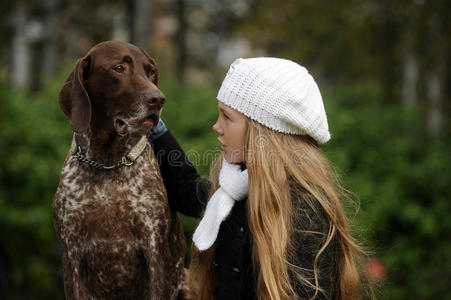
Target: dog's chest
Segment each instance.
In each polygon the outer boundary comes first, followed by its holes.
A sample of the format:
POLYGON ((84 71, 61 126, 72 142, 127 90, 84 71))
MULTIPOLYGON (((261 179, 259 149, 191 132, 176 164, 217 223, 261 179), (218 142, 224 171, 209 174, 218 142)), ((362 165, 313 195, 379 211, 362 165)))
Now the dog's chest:
POLYGON ((138 240, 152 238, 153 232, 157 231, 161 233, 167 230, 167 223, 169 211, 166 193, 157 164, 150 147, 145 150, 132 166, 127 166, 116 170, 94 171, 84 166, 73 158, 69 158, 63 168, 55 202, 56 207, 63 226, 61 236, 68 244, 91 240, 106 240, 110 239, 138 240))

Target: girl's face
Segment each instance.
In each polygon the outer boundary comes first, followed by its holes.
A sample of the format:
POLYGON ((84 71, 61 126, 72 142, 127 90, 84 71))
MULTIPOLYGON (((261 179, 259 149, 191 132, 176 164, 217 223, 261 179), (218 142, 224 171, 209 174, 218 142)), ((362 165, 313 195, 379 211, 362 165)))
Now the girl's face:
POLYGON ((245 157, 245 138, 247 126, 247 119, 245 115, 219 101, 218 102, 218 108, 219 114, 217 122, 213 126, 213 130, 219 135, 218 140, 221 144, 221 149, 224 154, 224 158, 230 163, 240 163, 244 161, 245 157))

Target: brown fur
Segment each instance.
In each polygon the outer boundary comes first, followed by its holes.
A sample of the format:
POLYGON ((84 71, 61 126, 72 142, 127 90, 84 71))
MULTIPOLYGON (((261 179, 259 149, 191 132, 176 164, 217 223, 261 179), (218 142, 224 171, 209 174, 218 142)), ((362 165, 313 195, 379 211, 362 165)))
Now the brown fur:
MULTIPOLYGON (((165 189, 156 159, 151 147, 148 145, 132 166, 124 166, 110 170, 97 170, 79 161, 69 153, 65 161, 53 204, 55 230, 64 250, 63 268, 66 299, 175 299, 182 287, 184 275, 183 262, 185 243, 181 224, 175 212, 170 210, 165 189)), ((155 63, 146 53, 133 45, 112 41, 95 45, 76 65, 59 94, 60 107, 69 119, 71 127, 76 133, 76 140, 84 155, 90 159, 106 165, 115 165, 158 120, 165 100, 163 94, 158 88, 158 74, 155 63)))

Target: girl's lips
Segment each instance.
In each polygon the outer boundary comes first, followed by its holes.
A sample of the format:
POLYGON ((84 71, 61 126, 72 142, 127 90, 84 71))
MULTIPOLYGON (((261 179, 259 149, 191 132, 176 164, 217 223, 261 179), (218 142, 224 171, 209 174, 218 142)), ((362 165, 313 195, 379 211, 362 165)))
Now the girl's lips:
POLYGON ((221 145, 220 149, 223 151, 224 151, 225 147, 226 147, 219 138, 217 139, 218 141, 221 145))

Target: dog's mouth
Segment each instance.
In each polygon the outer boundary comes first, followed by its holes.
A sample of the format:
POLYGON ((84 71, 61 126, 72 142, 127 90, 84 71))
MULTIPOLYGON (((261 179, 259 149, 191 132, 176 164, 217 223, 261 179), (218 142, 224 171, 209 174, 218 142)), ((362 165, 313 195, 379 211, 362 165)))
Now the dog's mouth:
POLYGON ((155 112, 150 112, 146 117, 142 118, 132 118, 128 119, 119 117, 114 120, 114 126, 116 130, 119 135, 126 135, 124 134, 140 131, 147 131, 157 125, 159 121, 159 115, 155 112))
POLYGON ((124 119, 118 118, 114 120, 114 126, 118 134, 123 135, 127 133, 128 126, 127 122, 124 119))
POLYGON ((151 113, 146 117, 145 117, 142 123, 142 126, 145 127, 153 127, 157 124, 159 120, 159 116, 155 113, 151 113))

